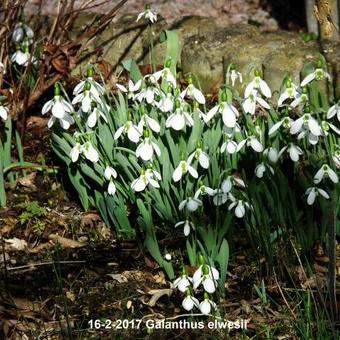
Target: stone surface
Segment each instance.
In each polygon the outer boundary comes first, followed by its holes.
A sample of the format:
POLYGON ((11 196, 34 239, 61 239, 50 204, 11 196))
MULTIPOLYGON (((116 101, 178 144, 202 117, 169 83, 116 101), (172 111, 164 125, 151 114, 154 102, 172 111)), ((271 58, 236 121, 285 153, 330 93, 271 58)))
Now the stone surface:
POLYGON ((230 63, 235 63, 240 71, 245 77, 245 84, 253 74, 253 70, 257 68, 263 71, 264 78, 268 83, 271 88, 279 90, 283 77, 289 72, 297 84, 300 80, 300 72, 305 62, 318 59, 319 48, 316 42, 311 42, 305 43, 298 34, 286 32, 263 33, 254 27, 249 25, 238 26, 238 25, 233 27, 221 29, 207 35, 197 35, 190 38, 186 42, 182 54, 182 66, 184 72, 191 72, 197 76, 203 89, 209 92, 223 82, 227 68, 230 63))

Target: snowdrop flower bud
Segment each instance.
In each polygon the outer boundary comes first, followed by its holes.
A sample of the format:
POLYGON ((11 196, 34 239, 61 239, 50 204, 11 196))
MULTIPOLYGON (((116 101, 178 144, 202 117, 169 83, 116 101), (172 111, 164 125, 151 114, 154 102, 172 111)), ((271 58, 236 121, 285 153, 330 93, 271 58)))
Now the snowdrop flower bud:
POLYGON ((277 163, 277 162, 279 158, 279 154, 278 150, 274 147, 268 147, 270 148, 266 148, 263 152, 264 155, 267 156, 269 161, 274 164, 277 163))
POLYGON ((24 31, 22 27, 22 23, 21 22, 16 24, 12 34, 12 41, 14 44, 18 44, 23 41, 24 35, 24 31))
POLYGON ((114 195, 116 191, 116 187, 112 179, 110 179, 109 183, 108 188, 107 190, 109 195, 114 195))
POLYGON ((167 261, 171 261, 172 257, 171 254, 168 253, 164 255, 164 259, 167 261))
POLYGON ((239 79, 239 82, 242 83, 243 79, 242 80, 242 75, 241 73, 236 71, 236 68, 234 64, 230 64, 227 70, 226 80, 227 84, 229 84, 231 79, 231 85, 234 87, 236 80, 239 79))

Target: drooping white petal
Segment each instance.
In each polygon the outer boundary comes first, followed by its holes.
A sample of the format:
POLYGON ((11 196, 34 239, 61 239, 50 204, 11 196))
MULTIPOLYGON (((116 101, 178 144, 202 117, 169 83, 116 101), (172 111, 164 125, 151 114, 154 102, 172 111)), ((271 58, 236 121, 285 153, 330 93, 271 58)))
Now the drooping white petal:
POLYGON ((82 147, 82 150, 86 158, 91 161, 95 163, 96 161, 97 163, 99 159, 99 155, 98 153, 90 142, 86 142, 82 147))
POLYGON ((196 101, 201 104, 205 104, 205 98, 201 91, 196 88, 194 88, 192 92, 193 92, 193 95, 196 101))
POLYGON ((216 290, 215 284, 214 280, 211 279, 211 277, 206 277, 203 281, 203 286, 205 291, 211 294, 215 292, 216 290))
MULTIPOLYGON (((44 105, 42 109, 42 115, 43 115, 50 111, 52 107, 54 102, 53 99, 48 101, 44 104, 44 105)), ((1 106, 0 109, 1 111, 1 106)))
POLYGON ((136 126, 133 125, 132 124, 128 130, 128 136, 129 140, 130 140, 135 143, 138 143, 139 139, 141 135, 140 131, 138 130, 136 126))
POLYGON ((291 123, 290 132, 291 134, 295 134, 299 132, 301 129, 304 122, 304 117, 301 117, 291 123))
POLYGON ((338 176, 329 166, 327 172, 329 177, 333 183, 338 183, 338 176))
MULTIPOLYGON (((259 84, 261 92, 262 92, 262 94, 268 98, 270 98, 272 96, 271 91, 268 85, 265 81, 261 79, 259 84)), ((260 104, 262 105, 261 102, 260 104)))
POLYGON ((316 136, 320 136, 322 133, 321 127, 315 119, 311 117, 308 121, 308 126, 311 132, 316 136))
POLYGON ((64 117, 65 113, 64 107, 62 103, 58 100, 56 100, 52 108, 52 112, 53 116, 54 116, 59 119, 64 117))
POLYGON ((200 153, 199 162, 200 166, 205 169, 208 169, 209 167, 209 158, 207 154, 201 151, 200 153))
POLYGON ((208 112, 204 117, 204 120, 206 123, 210 121, 218 111, 219 109, 219 105, 214 106, 212 109, 211 108, 208 112))
POLYGON ((245 207, 243 203, 243 201, 239 200, 237 205, 235 209, 235 213, 236 217, 241 218, 245 215, 245 207))
POLYGON ((160 131, 160 126, 158 122, 154 119, 150 117, 148 117, 147 120, 147 122, 149 126, 154 132, 159 133, 160 131))
POLYGON ((324 172, 323 165, 317 172, 314 177, 314 183, 316 184, 320 183, 324 176, 324 172))
POLYGON ((188 165, 188 170, 192 177, 197 178, 198 178, 198 174, 196 170, 196 168, 195 170, 192 166, 188 165))
POLYGON ((182 170, 181 163, 175 170, 173 174, 173 179, 176 183, 177 182, 181 179, 182 175, 182 170))
POLYGON ((209 301, 207 300, 205 300, 200 303, 199 308, 201 312, 201 313, 206 315, 210 314, 211 310, 211 305, 209 301))
POLYGON ((97 113, 95 109, 90 113, 90 115, 88 117, 87 121, 87 125, 91 128, 92 128, 96 125, 97 121, 97 113))
POLYGON ((146 187, 147 183, 146 182, 142 176, 140 176, 131 183, 131 187, 134 191, 139 192, 143 191, 146 187))
POLYGON ((314 202, 316 197, 316 193, 315 188, 310 188, 313 190, 310 190, 310 191, 307 198, 307 203, 308 205, 312 205, 314 202))
POLYGON ((326 191, 320 188, 317 188, 318 191, 321 195, 322 196, 327 199, 331 198, 330 197, 326 191))
POLYGON ((79 143, 75 143, 77 144, 71 149, 70 154, 72 162, 76 162, 78 159, 81 152, 81 145, 79 143))
POLYGON ((258 152, 262 152, 263 150, 263 145, 256 139, 257 138, 253 136, 251 137, 250 138, 250 144, 254 151, 258 152))
POLYGON ((227 179, 222 182, 221 188, 224 193, 228 193, 232 188, 232 183, 229 177, 227 179))
POLYGON ((116 187, 113 181, 111 179, 108 186, 108 194, 110 195, 114 195, 116 191, 116 187))
POLYGON ((299 86, 303 87, 305 86, 313 80, 315 79, 316 75, 316 73, 314 72, 312 73, 311 73, 305 77, 301 83, 301 85, 299 86))
POLYGON ((223 122, 227 127, 232 128, 236 125, 236 117, 234 111, 229 107, 231 106, 227 105, 226 106, 223 110, 222 114, 222 118, 223 122))
POLYGON ((262 98, 258 96, 256 98, 257 101, 263 108, 270 109, 270 105, 262 98))

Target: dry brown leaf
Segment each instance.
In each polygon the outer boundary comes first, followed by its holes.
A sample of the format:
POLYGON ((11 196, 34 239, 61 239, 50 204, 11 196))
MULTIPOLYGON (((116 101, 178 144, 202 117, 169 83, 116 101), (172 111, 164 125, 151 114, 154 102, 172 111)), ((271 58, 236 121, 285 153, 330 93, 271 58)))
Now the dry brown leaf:
POLYGON ((88 213, 84 215, 83 215, 80 221, 81 228, 82 227, 93 227, 95 223, 101 221, 101 220, 100 216, 96 213, 88 213))
POLYGON ((70 239, 60 236, 56 234, 50 234, 49 237, 49 239, 55 242, 60 243, 61 246, 65 248, 80 248, 85 246, 87 244, 85 243, 70 239))
POLYGON ((20 178, 18 180, 18 184, 22 185, 22 186, 27 188, 33 191, 37 191, 38 190, 36 185, 34 183, 37 173, 35 172, 33 172, 28 175, 20 178))
POLYGON ((17 250, 24 250, 27 246, 27 242, 24 240, 19 239, 15 237, 16 238, 8 239, 4 239, 7 244, 8 242, 11 246, 13 248, 17 250))
POLYGON ((174 290, 170 288, 168 289, 151 290, 147 293, 150 295, 152 295, 152 296, 148 302, 142 302, 151 307, 154 307, 159 299, 163 296, 166 295, 170 297, 172 295, 173 291, 174 290))
POLYGON ((117 273, 119 274, 108 274, 106 275, 111 277, 111 278, 119 283, 129 282, 128 281, 128 280, 124 275, 117 273))

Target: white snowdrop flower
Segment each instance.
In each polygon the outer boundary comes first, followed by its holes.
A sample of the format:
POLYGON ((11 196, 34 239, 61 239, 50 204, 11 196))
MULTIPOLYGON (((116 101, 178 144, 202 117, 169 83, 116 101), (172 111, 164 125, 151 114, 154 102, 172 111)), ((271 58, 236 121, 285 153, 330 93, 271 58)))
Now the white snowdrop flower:
POLYGON ((98 162, 99 158, 99 155, 96 149, 95 149, 90 141, 86 141, 82 146, 82 151, 85 157, 89 160, 94 163, 98 162))
POLYGON ((8 108, 0 104, 0 117, 5 121, 7 120, 8 116, 8 108))
POLYGON ((279 158, 279 152, 277 148, 273 147, 268 147, 270 148, 266 148, 263 152, 263 154, 267 157, 270 162, 274 164, 277 163, 277 162, 279 158))
MULTIPOLYGON (((138 126, 137 124, 139 130, 142 131, 145 125, 147 127, 156 133, 159 133, 160 131, 160 127, 159 123, 144 112, 142 112, 140 122, 139 120, 138 126)), ((142 110, 144 110, 143 108, 142 110)))
POLYGON ((76 142, 75 146, 71 149, 70 154, 70 155, 72 162, 76 162, 78 160, 79 156, 82 152, 82 148, 80 143, 78 142, 76 142))
MULTIPOLYGON (((260 73, 261 74, 259 70, 255 70, 255 76, 253 80, 248 84, 245 90, 244 96, 247 98, 252 94, 257 92, 258 91, 253 91, 259 89, 264 96, 268 98, 271 98, 272 94, 270 89, 266 82, 260 77, 260 73)), ((260 102, 258 103, 263 106, 260 102)))
POLYGON ((133 123, 129 118, 128 121, 120 127, 117 130, 114 135, 114 140, 117 140, 123 133, 127 134, 129 140, 135 143, 138 143, 139 139, 142 135, 142 133, 138 128, 137 126, 133 124, 133 123))
POLYGON ((225 93, 223 93, 221 97, 221 102, 210 110, 208 112, 204 118, 205 123, 209 122, 216 114, 217 113, 221 113, 223 122, 226 127, 231 128, 235 127, 239 114, 238 110, 231 104, 227 103, 227 98, 225 93))
POLYGON ((232 154, 236 152, 237 150, 237 146, 238 146, 237 142, 234 141, 229 138, 227 138, 226 141, 224 141, 221 147, 221 153, 228 152, 226 153, 232 154))
POLYGON ((254 151, 257 152, 262 152, 264 148, 263 146, 256 137, 252 135, 253 136, 250 136, 240 142, 237 147, 237 152, 241 150, 242 149, 244 145, 251 146, 254 151))
POLYGON ((198 160, 199 163, 202 168, 207 169, 209 168, 209 158, 208 154, 203 151, 202 150, 199 144, 198 146, 194 152, 188 157, 188 163, 191 164, 194 159, 198 160))
POLYGON ((189 113, 188 113, 184 107, 184 105, 181 105, 179 101, 177 100, 176 99, 175 105, 176 107, 175 112, 170 115, 166 121, 166 128, 170 127, 177 131, 181 130, 186 126, 190 127, 194 125, 194 123, 193 119, 189 113))
POLYGON ((328 136, 329 134, 330 129, 332 130, 339 135, 340 135, 340 129, 339 129, 334 125, 326 121, 322 121, 321 123, 322 131, 324 136, 328 136))
POLYGON ((174 97, 170 90, 166 94, 162 92, 160 101, 156 104, 159 109, 163 112, 172 112, 174 107, 174 97))
POLYGON ((54 98, 45 103, 42 109, 42 115, 46 114, 47 112, 51 111, 53 116, 56 118, 61 119, 73 112, 74 112, 74 110, 73 106, 66 101, 60 94, 60 86, 57 84, 55 84, 54 93, 55 93, 54 98))
POLYGON ((268 109, 270 109, 270 105, 262 98, 259 96, 256 90, 253 90, 249 95, 244 101, 242 105, 244 112, 249 114, 254 115, 256 110, 256 103, 257 103, 262 107, 268 109))
POLYGON ((159 188, 160 186, 158 182, 157 181, 161 180, 161 176, 157 171, 150 168, 146 169, 148 170, 141 169, 141 172, 139 177, 132 182, 131 187, 134 191, 139 192, 144 190, 148 184, 155 188, 159 188))
POLYGON ((185 293, 188 287, 190 287, 192 280, 188 275, 187 271, 184 266, 182 270, 182 275, 174 281, 174 288, 176 288, 180 291, 184 293, 185 293))
POLYGON ((332 158, 336 166, 336 167, 340 169, 340 150, 336 150, 333 155, 332 158))
MULTIPOLYGON (((199 301, 194 297, 190 295, 190 291, 187 296, 184 299, 182 303, 182 307, 187 311, 191 311, 194 307, 195 305, 198 309, 199 305, 199 301)), ((190 289, 187 289, 187 293, 189 290, 190 289)))
POLYGON ((274 169, 269 165, 262 162, 258 165, 257 165, 255 169, 255 173, 256 177, 260 178, 264 177, 263 176, 267 169, 268 170, 273 174, 274 174, 274 169))
POLYGON ((60 125, 64 130, 68 130, 73 123, 74 125, 74 121, 75 122, 72 116, 71 116, 67 113, 66 113, 63 118, 58 119, 53 116, 51 116, 47 124, 48 128, 51 128, 55 122, 57 119, 60 125))
POLYGON ((192 99, 194 99, 200 104, 205 104, 205 98, 202 92, 193 85, 193 82, 192 77, 189 77, 188 79, 188 83, 189 83, 186 89, 181 92, 181 97, 183 98, 187 96, 188 97, 192 99))
POLYGON ((233 202, 229 205, 228 210, 233 210, 231 209, 235 208, 235 216, 239 218, 240 218, 244 217, 246 209, 244 208, 250 208, 250 205, 242 200, 237 200, 230 192, 228 198, 233 202))
POLYGON ((294 162, 298 162, 299 160, 300 155, 304 154, 303 153, 302 149, 296 145, 292 143, 289 143, 288 146, 284 146, 280 151, 279 154, 279 158, 283 153, 283 152, 287 150, 292 161, 294 162))
POLYGON ((34 38, 34 33, 31 27, 21 22, 17 23, 16 24, 13 31, 11 39, 14 44, 17 44, 22 43, 25 37, 28 41, 26 41, 30 44, 32 41, 33 36, 34 38))
POLYGON ((161 95, 161 91, 155 86, 153 84, 149 84, 140 91, 135 97, 139 102, 141 102, 145 99, 147 103, 151 105, 157 105, 157 102, 155 101, 155 97, 161 95))
POLYGON ((313 205, 315 201, 315 199, 319 194, 324 197, 324 198, 329 199, 329 197, 328 193, 324 190, 320 188, 316 187, 311 187, 307 189, 305 193, 307 196, 307 204, 309 205, 313 205))
POLYGON ((116 187, 112 179, 109 182, 108 188, 107 190, 109 195, 114 195, 116 191, 116 187))
POLYGON ((16 63, 21 66, 27 66, 29 58, 30 58, 30 54, 22 51, 22 50, 19 49, 15 51, 11 57, 11 59, 12 63, 16 63))
POLYGON ((239 79, 239 82, 242 83, 243 81, 242 75, 240 72, 236 71, 235 65, 234 64, 230 64, 228 67, 226 76, 226 80, 227 84, 229 84, 231 80, 231 84, 234 88, 236 80, 239 79))
POLYGON ((209 293, 214 293, 216 290, 217 284, 217 280, 218 280, 220 276, 218 271, 216 268, 203 264, 196 270, 192 278, 193 288, 195 290, 202 284, 205 291, 209 293))
POLYGON ((328 177, 333 183, 338 183, 338 176, 335 171, 330 168, 329 165, 325 164, 322 165, 322 166, 317 172, 314 177, 314 183, 316 184, 320 183, 323 179, 324 177, 328 177))
POLYGON ((303 87, 310 83, 311 81, 316 80, 320 81, 326 78, 326 79, 330 80, 331 78, 330 74, 320 67, 317 67, 314 72, 311 73, 304 78, 301 83, 301 87, 303 87))
POLYGON ((190 232, 192 228, 194 231, 195 227, 194 224, 188 220, 184 220, 186 221, 181 221, 175 224, 175 228, 176 228, 183 225, 184 226, 183 231, 185 236, 187 236, 191 233, 190 232))
POLYGON ((309 99, 306 88, 303 88, 302 91, 302 93, 297 93, 296 98, 290 103, 290 107, 295 108, 300 105, 306 105, 304 104, 308 103, 309 99))
POLYGON ((87 71, 87 75, 85 80, 80 81, 75 87, 73 91, 73 95, 77 96, 84 92, 86 90, 90 91, 90 92, 92 96, 96 101, 100 101, 100 96, 104 95, 105 90, 103 86, 96 81, 95 81, 93 77, 94 75, 94 71, 92 67, 90 67, 87 71))
POLYGON ((337 118, 340 123, 340 107, 339 103, 337 103, 335 104, 329 108, 328 112, 327 113, 327 119, 331 119, 332 118, 336 115, 337 118))
POLYGON ((165 64, 164 68, 161 70, 154 73, 153 72, 153 76, 157 81, 161 78, 165 80, 167 82, 171 84, 173 88, 176 88, 177 84, 176 83, 176 79, 174 75, 172 73, 170 69, 171 63, 171 59, 168 59, 165 64))
POLYGON ((202 196, 206 195, 213 196, 215 195, 215 190, 207 186, 206 187, 202 181, 200 184, 200 187, 198 189, 195 193, 194 197, 197 198, 201 195, 202 196))
POLYGON ((212 309, 215 310, 216 308, 216 303, 211 300, 210 300, 208 295, 205 295, 204 300, 200 303, 199 308, 202 314, 207 315, 209 315, 210 314, 212 309))
POLYGON ((102 102, 100 98, 92 92, 91 93, 90 89, 92 86, 88 83, 86 83, 84 88, 85 90, 77 95, 73 98, 72 102, 73 106, 75 104, 81 103, 81 108, 84 113, 88 113, 91 109, 91 105, 93 101, 97 104, 100 105, 102 102))
POLYGON ((179 207, 178 207, 181 212, 185 207, 188 211, 194 212, 192 211, 196 211, 201 205, 202 207, 202 201, 196 198, 189 197, 181 202, 180 201, 179 207))
POLYGON ((146 5, 145 10, 143 12, 139 13, 137 18, 136 21, 137 22, 143 18, 147 19, 148 20, 152 23, 155 23, 157 20, 157 14, 153 11, 155 10, 151 9, 150 5, 146 5))
POLYGON ((198 178, 198 174, 195 168, 193 168, 190 164, 190 162, 183 160, 181 160, 179 164, 174 171, 173 176, 174 177, 172 177, 175 182, 178 182, 183 177, 181 176, 185 175, 188 171, 192 177, 197 178, 198 178))
POLYGON ((6 72, 4 64, 0 61, 0 73, 4 73, 5 75, 6 72))
POLYGON ((216 189, 214 193, 213 202, 215 206, 219 206, 223 204, 227 201, 228 197, 228 194, 232 188, 233 183, 232 182, 234 178, 233 176, 228 176, 222 183, 220 189, 216 189))
POLYGON ((305 114, 296 120, 291 123, 290 132, 292 134, 296 134, 300 132, 303 128, 308 129, 314 136, 318 136, 322 135, 322 131, 321 127, 316 119, 313 118, 310 113, 305 113, 305 114))
POLYGON ((117 174, 116 170, 112 167, 110 166, 106 166, 105 170, 104 171, 104 176, 106 180, 111 180, 112 176, 114 178, 117 178, 117 174))
POLYGON ((96 126, 97 122, 100 117, 107 123, 108 122, 106 117, 104 113, 97 107, 94 107, 89 115, 87 119, 87 124, 90 128, 94 128, 92 127, 96 126))
POLYGON ((117 83, 116 85, 119 90, 124 93, 127 93, 128 99, 130 99, 134 100, 136 96, 135 93, 136 92, 141 88, 142 83, 142 79, 138 80, 135 84, 131 79, 129 79, 128 84, 128 88, 122 85, 117 83))
POLYGON ((142 141, 137 147, 136 152, 136 157, 140 157, 141 159, 145 161, 149 161, 153 159, 154 154, 155 152, 158 157, 161 155, 161 151, 157 144, 153 142, 149 136, 149 134, 147 134, 145 138, 142 141))
POLYGON ((292 81, 290 77, 286 82, 286 85, 285 89, 280 96, 278 100, 278 107, 282 106, 284 102, 288 99, 297 99, 299 94, 297 90, 297 87, 292 81))
POLYGON ((290 128, 293 121, 290 117, 285 117, 278 122, 273 125, 270 129, 268 133, 269 136, 273 134, 280 129, 281 125, 282 126, 286 129, 288 129, 290 128))

